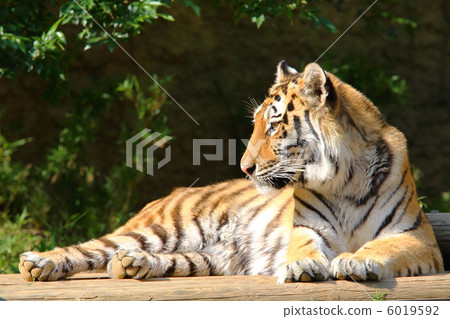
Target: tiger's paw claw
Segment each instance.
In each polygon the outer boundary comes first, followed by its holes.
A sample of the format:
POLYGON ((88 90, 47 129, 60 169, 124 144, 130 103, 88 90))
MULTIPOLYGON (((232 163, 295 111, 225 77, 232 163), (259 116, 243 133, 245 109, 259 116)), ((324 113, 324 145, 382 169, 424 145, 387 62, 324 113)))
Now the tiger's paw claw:
POLYGON ((380 280, 383 276, 383 270, 385 267, 380 263, 368 257, 364 257, 358 256, 354 254, 348 253, 343 253, 331 261, 330 268, 330 272, 333 278, 340 280, 347 279, 345 280, 364 281, 376 281, 380 280))
POLYGON ((298 260, 298 261, 287 264, 281 272, 278 277, 278 283, 291 282, 303 282, 324 281, 329 278, 328 266, 328 262, 324 262, 318 261, 311 259, 298 260))

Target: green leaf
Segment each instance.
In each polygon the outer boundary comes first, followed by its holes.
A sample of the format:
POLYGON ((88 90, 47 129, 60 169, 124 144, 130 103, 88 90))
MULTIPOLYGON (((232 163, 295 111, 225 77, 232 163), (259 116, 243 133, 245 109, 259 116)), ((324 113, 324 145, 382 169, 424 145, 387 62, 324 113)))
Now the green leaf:
POLYGON ((258 29, 261 25, 262 25, 265 20, 265 16, 266 15, 262 14, 257 17, 252 17, 252 22, 256 23, 258 29))
POLYGON ((66 15, 64 15, 56 21, 50 28, 48 32, 49 33, 53 33, 57 28, 62 21, 66 19, 66 15))
POLYGON ((163 13, 158 13, 158 16, 164 19, 172 22, 175 21, 174 17, 172 15, 163 13))
POLYGON ((337 31, 336 27, 335 26, 331 21, 326 18, 322 16, 319 16, 318 18, 320 22, 325 28, 328 31, 332 33, 336 33, 337 31))
POLYGON ((188 0, 184 0, 183 3, 186 7, 190 8, 195 14, 195 15, 199 17, 201 15, 201 11, 199 6, 192 1, 188 0))

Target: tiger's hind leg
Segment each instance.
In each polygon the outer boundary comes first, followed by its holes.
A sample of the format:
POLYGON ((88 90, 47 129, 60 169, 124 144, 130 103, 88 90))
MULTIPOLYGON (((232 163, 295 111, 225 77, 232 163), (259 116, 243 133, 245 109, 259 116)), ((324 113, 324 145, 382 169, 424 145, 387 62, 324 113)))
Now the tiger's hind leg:
POLYGON ((94 270, 98 271, 105 270, 108 263, 115 254, 118 249, 123 246, 143 249, 148 251, 157 252, 161 250, 165 242, 165 238, 161 235, 160 229, 155 230, 152 227, 146 234, 133 232, 117 235, 112 234, 77 245, 61 248, 55 248, 54 250, 45 252, 27 252, 22 254, 20 258, 19 270, 24 280, 29 281, 37 280, 42 281, 49 281, 60 280, 68 277, 80 272, 94 270))
POLYGON ((201 276, 218 275, 213 264, 213 258, 210 254, 201 252, 165 253, 150 253, 138 248, 131 248, 127 249, 119 249, 108 264, 107 268, 110 276, 116 279, 130 278, 135 279, 144 279, 160 277, 187 276, 201 276))

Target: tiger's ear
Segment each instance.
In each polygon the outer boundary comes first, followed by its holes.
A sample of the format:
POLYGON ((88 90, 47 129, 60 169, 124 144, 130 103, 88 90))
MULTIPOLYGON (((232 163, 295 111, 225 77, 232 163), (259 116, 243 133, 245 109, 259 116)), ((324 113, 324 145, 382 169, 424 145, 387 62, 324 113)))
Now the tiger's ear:
POLYGON ((305 92, 307 96, 313 99, 321 105, 325 103, 328 93, 327 87, 329 87, 330 82, 327 77, 325 71, 316 63, 309 63, 305 68, 303 73, 304 87, 305 92))
POLYGON ((278 84, 287 81, 291 77, 298 74, 297 70, 291 67, 283 60, 278 64, 277 68, 276 79, 275 83, 278 84))

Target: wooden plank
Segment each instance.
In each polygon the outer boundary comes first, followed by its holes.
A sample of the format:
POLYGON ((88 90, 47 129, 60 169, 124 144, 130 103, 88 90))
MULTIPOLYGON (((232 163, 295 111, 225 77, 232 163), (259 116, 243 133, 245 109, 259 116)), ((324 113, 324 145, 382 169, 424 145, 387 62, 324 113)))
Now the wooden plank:
MULTIPOLYGON (((300 283, 276 284, 275 277, 259 276, 199 277, 179 278, 158 278, 144 281, 132 280, 114 280, 107 278, 106 274, 83 273, 63 281, 53 282, 38 282, 30 283, 23 281, 19 274, 9 275, 0 275, 0 299, 9 300, 287 300, 369 300, 377 294, 384 294, 385 300, 450 300, 450 272, 443 274, 426 276, 394 278, 377 282, 359 283, 344 281, 329 281, 318 283, 300 283)), ((450 214, 426 214, 432 225, 446 264, 446 269, 450 268, 450 214)))
POLYGON ((287 300, 369 300, 377 294, 385 293, 384 300, 450 300, 450 273, 426 276, 396 278, 377 282, 359 283, 344 281, 329 281, 318 283, 298 283, 276 284, 276 278, 265 276, 190 277, 184 278, 159 278, 145 281, 131 280, 114 280, 107 278, 105 274, 82 273, 64 281, 26 283, 18 274, 8 275, 0 275, 0 298, 7 300, 287 300))
POLYGON ((430 213, 426 214, 432 226, 439 246, 444 260, 444 266, 446 270, 450 270, 450 213, 430 213))

